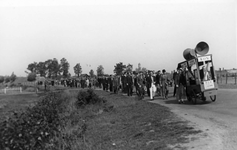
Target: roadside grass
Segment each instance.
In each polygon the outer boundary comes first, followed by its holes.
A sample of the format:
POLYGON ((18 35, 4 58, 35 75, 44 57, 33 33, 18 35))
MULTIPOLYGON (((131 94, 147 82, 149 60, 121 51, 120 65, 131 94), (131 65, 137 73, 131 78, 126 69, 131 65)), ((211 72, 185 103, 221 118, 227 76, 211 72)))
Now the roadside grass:
MULTIPOLYGON (((64 149, 76 150, 80 149, 85 150, 152 150, 150 149, 159 150, 159 149, 166 150, 170 150, 175 148, 180 149, 187 149, 181 146, 180 144, 189 142, 187 136, 191 134, 197 134, 201 132, 200 130, 196 130, 188 125, 188 122, 181 120, 166 107, 144 101, 139 100, 135 97, 128 97, 121 94, 112 94, 108 92, 100 91, 94 91, 99 97, 105 100, 101 103, 89 104, 79 107, 75 104, 78 102, 78 90, 66 90, 62 95, 65 100, 64 104, 66 107, 63 113, 59 113, 60 122, 59 133, 47 142, 45 148, 47 150, 66 150, 64 149)), ((0 96, 0 103, 8 102, 6 106, 1 110, 0 115, 10 115, 9 112, 14 110, 25 109, 25 107, 35 103, 39 99, 35 93, 34 95, 9 95, 5 97, 0 96)))
POLYGON ((34 93, 30 94, 23 94, 5 95, 0 95, 0 120, 3 120, 8 117, 14 112, 18 111, 23 110, 28 107, 32 107, 38 100, 38 95, 34 93))
MULTIPOLYGON (((87 145, 89 145, 88 149, 92 149, 109 150, 114 149, 133 150, 142 149, 140 150, 160 149, 164 150, 173 149, 168 145, 176 145, 176 148, 180 148, 180 144, 184 143, 189 142, 186 136, 193 134, 197 134, 201 132, 189 126, 186 121, 182 121, 178 118, 165 107, 155 104, 150 103, 143 101, 139 101, 135 98, 119 95, 112 94, 101 91, 95 91, 99 95, 105 97, 110 106, 114 106, 112 111, 105 112, 88 121, 88 126, 87 131, 85 134, 87 145)), ((185 149, 184 147, 181 149, 185 149)))

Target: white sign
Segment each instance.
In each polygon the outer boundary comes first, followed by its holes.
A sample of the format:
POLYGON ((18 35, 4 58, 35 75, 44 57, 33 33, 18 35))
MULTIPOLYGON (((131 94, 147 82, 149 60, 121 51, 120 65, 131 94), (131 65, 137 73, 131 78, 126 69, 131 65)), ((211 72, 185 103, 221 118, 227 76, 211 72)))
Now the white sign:
POLYGON ((208 56, 204 56, 198 57, 198 62, 206 61, 211 60, 211 56, 210 55, 208 56))
POLYGON ((215 87, 214 84, 213 80, 207 80, 209 81, 204 81, 204 89, 211 89, 215 87))

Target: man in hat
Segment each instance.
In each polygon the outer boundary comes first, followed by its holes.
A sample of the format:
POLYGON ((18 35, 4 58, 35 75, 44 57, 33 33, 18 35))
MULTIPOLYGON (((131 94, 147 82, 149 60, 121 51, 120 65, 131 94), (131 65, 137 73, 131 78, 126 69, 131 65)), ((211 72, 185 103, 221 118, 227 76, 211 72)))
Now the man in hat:
POLYGON ((123 72, 122 76, 121 76, 122 90, 123 93, 126 93, 127 89, 126 91, 126 72, 123 72))
POLYGON ((169 91, 168 86, 168 75, 166 74, 166 70, 164 69, 163 68, 162 73, 160 79, 161 87, 161 91, 163 99, 168 99, 168 95, 169 91))
POLYGON ((185 72, 182 68, 178 68, 178 72, 175 78, 175 82, 177 89, 176 99, 178 100, 178 103, 184 103, 185 95, 186 92, 185 91, 186 80, 185 77, 185 72))
POLYGON ((160 81, 160 78, 161 74, 159 69, 155 77, 156 84, 157 92, 158 96, 161 96, 160 81))
POLYGON ((144 76, 142 71, 140 71, 137 77, 138 92, 138 95, 142 100, 144 97, 145 92, 144 87, 144 79, 145 81, 144 76))
POLYGON ((127 94, 128 96, 132 96, 133 88, 133 79, 131 75, 132 74, 128 72, 126 78, 126 82, 127 94))
POLYGON ((149 71, 149 76, 148 74, 147 82, 149 90, 150 94, 149 92, 150 98, 152 100, 153 100, 155 96, 156 90, 155 83, 155 79, 153 75, 153 71, 149 71))
POLYGON ((175 97, 176 93, 177 89, 176 91, 177 87, 176 89, 176 84, 175 80, 178 73, 178 67, 176 72, 174 69, 173 78, 174 86, 173 97, 175 97))

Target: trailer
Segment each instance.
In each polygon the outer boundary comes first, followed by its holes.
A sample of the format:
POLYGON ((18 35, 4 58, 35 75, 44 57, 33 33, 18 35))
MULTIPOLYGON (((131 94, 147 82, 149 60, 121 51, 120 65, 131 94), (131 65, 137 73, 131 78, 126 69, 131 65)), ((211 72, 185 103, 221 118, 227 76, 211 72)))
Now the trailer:
POLYGON ((195 105, 196 104, 198 99, 199 100, 206 101, 208 97, 212 102, 216 101, 218 88, 217 79, 214 67, 212 55, 207 53, 209 49, 209 46, 204 42, 200 42, 193 51, 189 49, 184 52, 184 58, 187 60, 178 64, 178 66, 182 68, 185 72, 186 86, 186 93, 188 101, 192 101, 195 105), (199 53, 199 56, 195 55, 199 53))

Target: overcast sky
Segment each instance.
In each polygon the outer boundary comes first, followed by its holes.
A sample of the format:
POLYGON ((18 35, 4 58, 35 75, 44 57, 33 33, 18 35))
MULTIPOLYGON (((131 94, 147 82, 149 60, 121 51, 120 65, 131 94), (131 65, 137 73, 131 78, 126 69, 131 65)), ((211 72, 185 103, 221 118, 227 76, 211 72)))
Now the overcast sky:
POLYGON ((91 68, 95 71, 99 65, 103 65, 105 73, 113 73, 115 63, 123 62, 126 66, 129 62, 135 69, 141 62, 141 66, 153 70, 157 70, 166 69, 168 72, 174 70, 179 62, 184 61, 183 52, 186 48, 195 48, 198 42, 203 41, 207 42, 210 48, 209 53, 213 55, 213 60, 215 69, 224 68, 228 69, 237 68, 237 39, 236 32, 237 26, 236 22, 237 18, 237 3, 233 0, 118 0, 79 0, 75 1, 65 0, 0 0, 0 75, 9 75, 13 72, 18 76, 26 76, 25 70, 30 63, 44 61, 55 58, 59 60, 65 57, 70 64, 70 73, 74 75, 73 68, 77 63, 81 63, 83 73, 88 73, 91 68))

